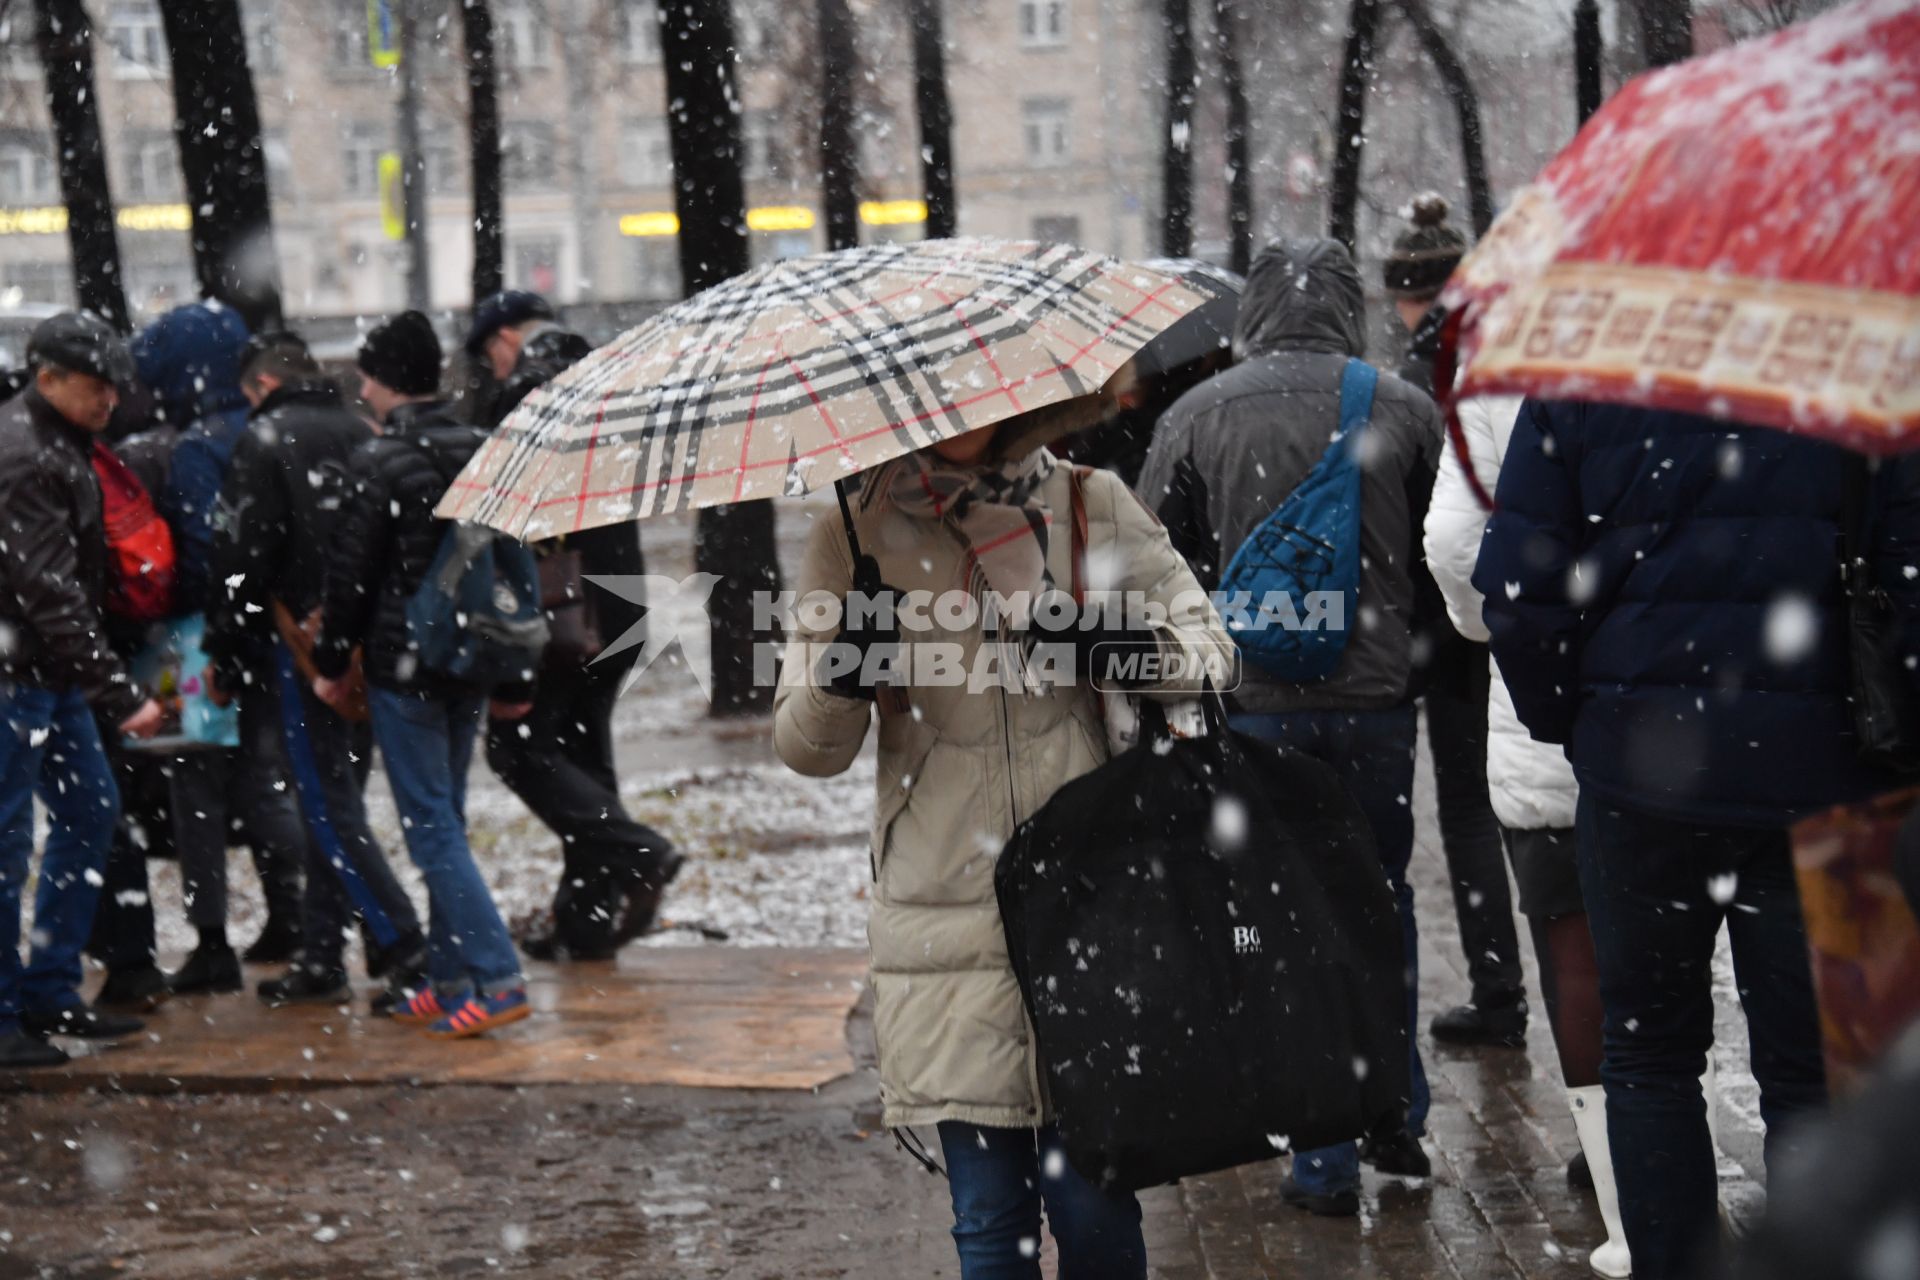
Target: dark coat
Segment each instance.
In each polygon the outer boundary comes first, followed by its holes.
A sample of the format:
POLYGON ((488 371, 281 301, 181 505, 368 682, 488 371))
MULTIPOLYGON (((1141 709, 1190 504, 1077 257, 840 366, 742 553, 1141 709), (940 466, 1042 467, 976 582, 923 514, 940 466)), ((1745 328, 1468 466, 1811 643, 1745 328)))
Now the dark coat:
POLYGON ((157 509, 173 531, 175 551, 175 583, 174 612, 180 616, 202 612, 209 606, 213 594, 212 549, 220 496, 235 447, 246 432, 248 418, 244 406, 217 410, 193 421, 173 446, 166 483, 155 496, 157 509))
POLYGON ((206 652, 215 661, 223 688, 237 688, 246 671, 265 674, 276 638, 273 603, 283 603, 297 620, 321 604, 328 550, 333 544, 350 489, 349 460, 356 449, 374 438, 371 430, 329 383, 279 387, 253 412, 247 432, 236 442, 222 489, 210 554, 214 589, 207 611, 206 652))
MULTIPOLYGON (((446 402, 425 402, 400 406, 389 415, 382 435, 355 448, 349 463, 350 491, 327 556, 322 628, 314 650, 315 667, 324 675, 336 679, 348 673, 353 647, 363 645, 367 681, 382 688, 434 696, 466 695, 477 690, 453 684, 419 668, 405 616, 407 603, 423 581, 449 524, 432 513, 451 481, 485 439, 484 430, 460 422, 446 402)), ((518 701, 530 692, 517 684, 495 690, 500 697, 518 701)))
MULTIPOLYGON (((1284 243, 1265 250, 1254 265, 1237 314, 1236 366, 1188 392, 1161 418, 1138 488, 1204 586, 1212 588, 1242 541, 1313 471, 1338 429, 1341 382, 1348 358, 1365 355, 1364 296, 1357 270, 1343 245, 1324 240, 1284 243)), ((1430 490, 1443 430, 1432 400, 1388 374, 1380 375, 1364 457, 1360 618, 1333 674, 1308 686, 1283 683, 1248 663, 1235 699, 1248 712, 1390 707, 1406 700, 1412 659, 1410 633, 1416 529, 1410 516, 1414 496, 1430 490)))
MULTIPOLYGON (((1581 787, 1625 807, 1682 822, 1768 826, 1893 785, 1892 780, 1860 766, 1848 705, 1847 625, 1839 564, 1844 485, 1859 456, 1803 437, 1677 413, 1566 402, 1529 402, 1520 413, 1499 477, 1496 502, 1474 575, 1495 655, 1520 719, 1536 739, 1565 744, 1581 787)), ((1906 569, 1920 563, 1920 484, 1910 463, 1890 467, 1875 548, 1880 578, 1908 618, 1920 613, 1920 584, 1906 569)))
POLYGON ((6 679, 58 691, 78 691, 99 714, 114 724, 138 710, 144 700, 108 641, 101 611, 109 569, 100 489, 89 459, 92 437, 60 416, 33 387, 0 407, 0 582, 0 670, 6 679))
MULTIPOLYGON (((528 339, 510 376, 502 383, 494 411, 495 427, 530 394, 577 362, 593 349, 583 336, 555 327, 542 329, 528 339)), ((637 524, 629 521, 582 531, 533 545, 536 555, 543 557, 565 547, 579 551, 583 574, 599 576, 640 576, 646 572, 637 524)), ((642 622, 646 607, 625 598, 638 592, 616 593, 590 583, 585 586, 596 614, 603 643, 610 645, 642 622)), ((638 642, 595 667, 610 674, 624 673, 641 652, 638 642)))

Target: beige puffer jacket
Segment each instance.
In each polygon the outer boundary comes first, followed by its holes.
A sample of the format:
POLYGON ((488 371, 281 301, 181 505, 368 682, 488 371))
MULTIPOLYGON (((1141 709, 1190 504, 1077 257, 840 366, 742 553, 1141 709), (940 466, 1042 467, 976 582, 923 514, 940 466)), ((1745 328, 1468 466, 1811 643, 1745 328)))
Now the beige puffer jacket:
MULTIPOLYGON (((999 1128, 1044 1124, 1049 1109, 1027 1018, 1009 962, 992 881, 997 856, 1017 825, 1038 810, 1062 784, 1104 762, 1109 753, 1098 694, 1083 685, 1027 695, 992 687, 970 692, 963 686, 910 689, 910 710, 881 713, 869 934, 883 1105, 889 1127, 956 1120, 999 1128)), ((1170 611, 1159 639, 1197 658, 1232 651, 1219 619, 1158 523, 1113 474, 1095 471, 1084 478, 1088 590, 1139 591, 1170 611)), ((803 775, 830 776, 847 769, 860 751, 875 707, 792 680, 813 668, 807 645, 832 641, 837 628, 811 632, 797 619, 775 704, 774 745, 783 762, 803 775)), ((898 591, 946 592, 956 581, 958 546, 931 521, 908 516, 882 502, 856 518, 862 548, 877 558, 884 582, 898 591)), ((843 597, 851 587, 852 559, 840 518, 823 514, 816 520, 797 587, 800 599, 817 590, 843 597)), ((1062 587, 1072 581, 1071 470, 1062 464, 1043 488, 1056 531, 1049 541, 1049 572, 1062 587)), ((902 632, 905 639, 959 644, 969 665, 983 637, 977 622, 969 631, 902 632)), ((1177 698, 1198 688, 1162 685, 1148 691, 1177 698)))

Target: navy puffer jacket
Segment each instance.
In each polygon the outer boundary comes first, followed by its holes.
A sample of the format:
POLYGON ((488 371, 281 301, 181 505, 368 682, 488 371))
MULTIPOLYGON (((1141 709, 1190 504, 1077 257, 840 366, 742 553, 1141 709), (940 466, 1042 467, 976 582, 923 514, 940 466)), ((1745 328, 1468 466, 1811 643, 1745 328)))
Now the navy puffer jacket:
MULTIPOLYGON (((1654 816, 1705 824, 1776 826, 1823 807, 1889 788, 1896 780, 1860 765, 1850 714, 1840 528, 1848 469, 1863 466, 1858 455, 1802 437, 1683 414, 1568 402, 1528 402, 1516 423, 1472 583, 1482 594, 1492 647, 1520 718, 1536 739, 1564 744, 1583 789, 1654 816)), ((1908 619, 1920 612, 1920 470, 1903 462, 1881 474, 1874 546, 1878 575, 1908 619)))

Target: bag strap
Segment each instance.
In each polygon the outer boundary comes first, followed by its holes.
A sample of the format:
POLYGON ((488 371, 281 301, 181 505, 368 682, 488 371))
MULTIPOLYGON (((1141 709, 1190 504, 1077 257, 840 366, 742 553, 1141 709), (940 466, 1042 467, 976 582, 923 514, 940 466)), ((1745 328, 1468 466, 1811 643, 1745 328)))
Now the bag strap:
POLYGON ((1341 439, 1351 448, 1360 431, 1369 424, 1378 381, 1378 371, 1361 359, 1349 357, 1343 372, 1340 395, 1340 412, 1339 431, 1341 439))

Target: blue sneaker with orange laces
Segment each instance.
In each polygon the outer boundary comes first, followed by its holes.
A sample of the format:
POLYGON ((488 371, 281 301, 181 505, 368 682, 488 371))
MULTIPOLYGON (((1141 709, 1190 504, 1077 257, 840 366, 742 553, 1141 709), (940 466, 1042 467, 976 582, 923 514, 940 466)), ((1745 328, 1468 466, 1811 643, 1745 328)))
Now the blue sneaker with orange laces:
POLYGON ((428 1027, 425 1034, 436 1039, 469 1038, 522 1020, 531 1015, 531 1010, 525 987, 516 987, 491 995, 474 994, 462 1005, 428 1027))
MULTIPOLYGON (((387 1013, 394 1021, 411 1026, 428 1026, 447 1016, 450 1010, 439 998, 433 987, 427 986, 409 996, 390 1005, 387 1013)), ((461 1001, 455 1000, 456 1008, 461 1001)))

